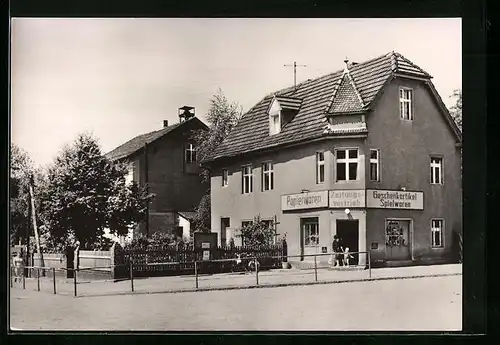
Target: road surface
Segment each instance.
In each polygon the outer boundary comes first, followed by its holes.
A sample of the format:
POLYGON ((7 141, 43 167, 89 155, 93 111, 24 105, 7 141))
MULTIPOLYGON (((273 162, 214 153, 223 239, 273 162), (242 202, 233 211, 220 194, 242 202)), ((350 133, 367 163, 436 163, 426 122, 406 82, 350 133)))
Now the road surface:
POLYGON ((402 279, 318 285, 220 291, 191 292, 170 294, 126 295, 75 298, 15 288, 11 289, 10 306, 11 327, 24 330, 118 330, 187 331, 204 330, 237 331, 253 330, 262 331, 359 331, 363 330, 444 331, 460 330, 462 321, 462 276, 447 276, 410 279, 402 279))

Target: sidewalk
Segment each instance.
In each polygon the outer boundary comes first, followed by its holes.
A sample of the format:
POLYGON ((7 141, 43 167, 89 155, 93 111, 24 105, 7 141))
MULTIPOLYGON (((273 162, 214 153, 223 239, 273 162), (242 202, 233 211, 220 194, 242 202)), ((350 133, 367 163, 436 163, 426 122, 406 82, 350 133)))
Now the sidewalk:
MULTIPOLYGON (((202 275, 198 276, 198 290, 196 286, 195 275, 185 276, 143 278, 134 279, 134 292, 132 292, 131 280, 117 282, 80 280, 77 285, 77 296, 94 296, 132 294, 171 293, 201 291, 257 288, 264 287, 274 287, 298 285, 344 283, 394 279, 409 279, 440 276, 457 275, 462 275, 462 264, 442 265, 383 268, 372 269, 370 278, 368 270, 357 270, 335 269, 323 267, 318 268, 316 281, 314 269, 301 270, 297 269, 281 269, 259 272, 257 286, 257 277, 255 272, 243 274, 228 273, 224 274, 202 275)), ((74 283, 72 279, 60 279, 55 281, 57 295, 74 296, 74 283)), ((40 278, 40 291, 46 293, 53 293, 53 281, 47 278, 40 278)), ((26 290, 37 290, 37 278, 27 278, 26 283, 26 290)), ((16 283, 13 288, 22 288, 22 284, 16 283)))

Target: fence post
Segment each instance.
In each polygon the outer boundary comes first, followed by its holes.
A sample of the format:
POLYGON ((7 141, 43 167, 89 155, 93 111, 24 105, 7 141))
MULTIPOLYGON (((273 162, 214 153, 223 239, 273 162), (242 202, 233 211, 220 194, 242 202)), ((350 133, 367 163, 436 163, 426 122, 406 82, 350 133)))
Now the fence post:
POLYGON ((134 292, 134 287, 133 272, 133 268, 132 261, 130 261, 130 269, 129 267, 130 273, 131 287, 131 291, 134 292))
POLYGON ((318 281, 317 276, 317 257, 318 256, 314 255, 314 267, 315 279, 316 283, 318 281))
POLYGON ((368 262, 369 274, 369 278, 371 278, 371 253, 370 251, 366 252, 368 253, 368 262))
POLYGON ((27 288, 26 287, 25 282, 25 274, 22 274, 23 278, 23 289, 27 288))
POLYGON ((10 266, 10 286, 13 287, 13 268, 14 267, 10 266))
POLYGON ((74 297, 77 297, 77 271, 74 267, 72 270, 73 270, 74 286, 74 297))
POLYGON ((56 281, 55 272, 55 268, 52 268, 53 280, 53 291, 55 295, 56 293, 56 281))
POLYGON ((197 290, 198 288, 198 274, 197 265, 197 261, 194 262, 195 276, 195 280, 196 284, 195 286, 197 290))
POLYGON ((37 291, 40 291, 40 268, 37 268, 37 291))
POLYGON ((256 272, 256 285, 259 285, 258 272, 259 274, 259 267, 257 259, 254 259, 254 261, 256 272))

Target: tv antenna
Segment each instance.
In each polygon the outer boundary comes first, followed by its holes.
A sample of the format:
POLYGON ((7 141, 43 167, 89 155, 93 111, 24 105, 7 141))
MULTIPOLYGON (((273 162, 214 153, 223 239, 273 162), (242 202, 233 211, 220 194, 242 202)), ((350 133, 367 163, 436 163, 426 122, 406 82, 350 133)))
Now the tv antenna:
POLYGON ((283 66, 288 67, 293 67, 294 71, 293 69, 294 77, 294 87, 296 90, 296 73, 297 75, 296 71, 297 67, 307 67, 307 65, 298 65, 295 60, 293 64, 293 65, 288 64, 288 65, 286 64, 283 66))

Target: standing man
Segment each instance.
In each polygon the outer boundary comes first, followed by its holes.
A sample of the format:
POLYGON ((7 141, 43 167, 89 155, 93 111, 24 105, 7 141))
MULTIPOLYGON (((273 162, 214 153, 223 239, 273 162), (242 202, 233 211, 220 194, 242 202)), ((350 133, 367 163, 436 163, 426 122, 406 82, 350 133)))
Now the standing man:
POLYGON ((337 235, 335 235, 334 238, 332 245, 333 256, 334 262, 333 260, 334 267, 336 266, 340 266, 340 262, 342 261, 343 249, 340 241, 340 237, 337 235))
POLYGON ((16 254, 17 255, 13 258, 14 270, 14 282, 18 282, 17 281, 19 277, 19 281, 22 281, 23 272, 24 266, 24 262, 22 256, 22 249, 20 252, 16 254))

